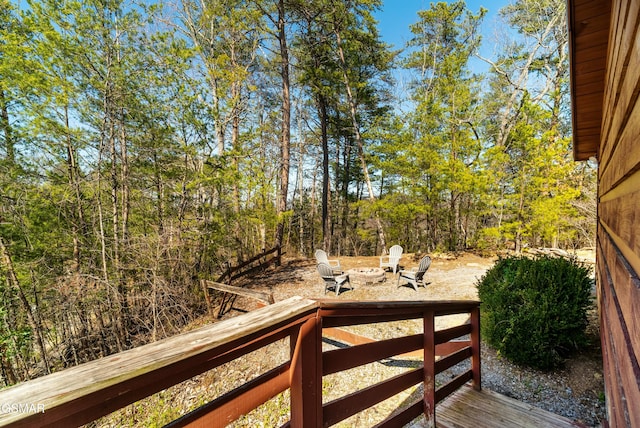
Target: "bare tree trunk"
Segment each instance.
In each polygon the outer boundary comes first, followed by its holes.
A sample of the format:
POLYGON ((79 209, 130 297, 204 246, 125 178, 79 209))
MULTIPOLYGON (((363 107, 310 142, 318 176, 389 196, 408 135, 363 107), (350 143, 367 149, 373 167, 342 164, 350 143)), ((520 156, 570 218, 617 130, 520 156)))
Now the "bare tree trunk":
POLYGON ((0 127, 4 135, 5 148, 6 156, 5 158, 12 166, 15 162, 15 154, 12 131, 10 121, 9 123, 8 105, 4 90, 0 85, 0 127))
MULTIPOLYGON (((372 185, 364 153, 364 146, 357 118, 357 109, 353 95, 351 84, 347 71, 347 66, 342 45, 342 39, 340 33, 334 25, 334 31, 337 41, 338 54, 340 61, 342 74, 350 110, 350 114, 353 128, 354 135, 357 145, 362 168, 365 181, 369 195, 369 200, 374 204, 376 199, 372 185)), ((377 211, 374 213, 379 240, 381 245, 381 249, 383 253, 387 251, 386 240, 383 226, 377 211)))
POLYGON ((346 246, 348 236, 350 207, 349 198, 349 184, 351 180, 351 170, 352 165, 351 158, 353 145, 347 141, 345 144, 345 149, 343 155, 343 177, 341 193, 342 193, 342 200, 341 207, 342 205, 341 222, 341 238, 339 244, 340 251, 340 255, 346 246))
POLYGON ((312 182, 310 199, 311 209, 311 217, 309 222, 310 226, 310 237, 309 241, 311 246, 312 246, 311 250, 314 250, 313 245, 315 245, 315 222, 317 214, 316 203, 316 194, 317 174, 318 166, 317 161, 315 167, 313 170, 313 175, 312 182))
MULTIPOLYGON (((514 115, 514 109, 519 97, 528 83, 530 71, 533 64, 539 56, 539 50, 545 47, 547 37, 553 32, 555 28, 563 28, 560 20, 565 19, 565 12, 555 14, 543 30, 535 47, 529 49, 525 63, 522 67, 516 79, 512 82, 513 90, 508 100, 502 109, 499 109, 502 113, 498 119, 499 123, 499 132, 497 138, 497 145, 503 148, 506 142, 519 114, 520 108, 516 110, 515 116, 510 118, 509 115, 514 115)), ((503 70, 500 65, 486 58, 480 58, 491 65, 497 73, 508 77, 508 72, 503 70)), ((540 99, 548 92, 548 88, 539 94, 536 99, 540 99)))
POLYGON ((278 222, 276 232, 276 246, 281 248, 284 234, 284 220, 282 216, 287 209, 287 202, 289 178, 290 158, 290 123, 291 112, 290 89, 289 66, 289 53, 287 44, 286 31, 285 8, 284 0, 279 0, 277 5, 278 9, 278 16, 277 25, 281 59, 282 99, 282 120, 281 147, 280 188, 277 205, 278 222))
POLYGON ((127 258, 127 253, 126 249, 129 245, 129 237, 128 233, 130 206, 129 171, 128 154, 128 139, 124 112, 122 109, 119 116, 120 136, 120 152, 121 162, 120 173, 121 211, 120 222, 121 229, 118 255, 120 257, 116 266, 118 270, 118 288, 122 304, 122 326, 123 340, 127 343, 129 334, 130 312, 128 297, 129 292, 122 273, 123 263, 126 268, 127 258))
POLYGON ((126 314, 124 311, 124 305, 126 301, 126 293, 123 293, 120 259, 120 225, 121 217, 119 208, 120 198, 120 185, 118 177, 118 160, 116 140, 114 133, 115 125, 111 119, 109 133, 109 144, 111 156, 111 189, 112 243, 112 263, 114 279, 118 291, 117 300, 119 303, 119 315, 117 321, 119 337, 126 344, 126 314))
POLYGON ((0 346, 0 371, 3 380, 4 386, 9 386, 19 382, 12 364, 5 351, 5 348, 0 346))
POLYGON ((240 112, 238 106, 240 95, 240 84, 237 82, 233 82, 231 87, 234 104, 232 115, 232 124, 231 143, 235 153, 232 162, 235 175, 233 182, 233 188, 232 192, 233 198, 233 211, 235 216, 234 227, 234 237, 237 247, 237 260, 240 261, 244 259, 244 250, 242 242, 242 226, 240 222, 240 188, 239 184, 240 176, 239 164, 237 155, 240 153, 240 112))
POLYGON ((121 112, 120 119, 120 136, 121 140, 120 143, 121 169, 120 173, 121 195, 121 239, 122 245, 127 245, 128 241, 128 231, 130 207, 129 171, 128 154, 128 139, 124 115, 124 112, 121 112))
MULTIPOLYGON (((300 135, 299 146, 299 156, 297 169, 298 173, 297 179, 298 183, 298 193, 300 212, 298 224, 299 242, 299 251, 302 256, 306 253, 305 238, 304 240, 305 231, 304 204, 304 165, 305 153, 304 140, 302 135, 300 135)), ((299 125, 297 129, 302 130, 302 124, 298 121, 299 125)))
MULTIPOLYGON (((125 253, 121 251, 126 243, 128 218, 128 178, 127 139, 123 106, 125 101, 120 87, 116 85, 115 80, 108 80, 107 85, 107 109, 110 119, 109 135, 111 154, 111 176, 113 240, 113 267, 120 305, 120 310, 118 321, 120 336, 123 342, 127 344, 129 316, 127 291, 122 272, 123 257, 125 253)), ((121 62, 120 42, 117 17, 116 15, 115 28, 116 35, 114 41, 115 60, 119 66, 121 62)), ((107 58, 107 63, 111 65, 111 58, 107 58)))
MULTIPOLYGON (((45 368, 47 374, 50 373, 50 368, 44 343, 41 332, 41 326, 36 315, 32 309, 21 286, 14 269, 11 257, 2 237, 0 237, 0 259, 4 268, 9 283, 17 291, 29 324, 34 334, 45 368)), ((36 304, 36 310, 38 309, 36 304)))
MULTIPOLYGON (((121 228, 119 206, 118 150, 116 140, 115 94, 112 73, 112 56, 108 54, 105 59, 107 71, 105 78, 105 88, 102 101, 103 117, 100 148, 98 156, 98 165, 101 165, 103 152, 109 149, 110 172, 111 219, 112 232, 111 255, 112 267, 118 294, 116 298, 118 314, 116 339, 119 352, 125 348, 122 343, 126 341, 125 324, 125 315, 122 310, 123 297, 121 293, 120 262, 120 244, 119 240, 121 228)), ((104 280, 109 285, 109 277, 107 259, 107 244, 104 213, 100 194, 102 175, 98 172, 98 190, 97 194, 100 223, 100 229, 103 271, 104 280)))
MULTIPOLYGON (((104 221, 104 212, 101 195, 102 191, 102 173, 98 170, 97 179, 96 202, 98 218, 99 235, 101 250, 102 278, 107 284, 109 280, 107 258, 107 249, 106 234, 104 221)), ((102 165, 102 159, 105 148, 105 141, 106 115, 105 111, 101 133, 101 138, 97 161, 98 169, 102 165)))
MULTIPOLYGON (((154 176, 156 191, 156 206, 158 230, 159 235, 164 235, 164 215, 163 196, 164 192, 161 174, 161 167, 158 158, 157 152, 154 148, 153 155, 154 176)), ((180 213, 183 212, 183 197, 184 193, 181 194, 180 213)), ((179 214, 179 223, 181 226, 182 214, 179 214)), ((183 192, 184 190, 184 184, 183 186, 183 192)))
POLYGON ((518 254, 520 254, 522 250, 522 235, 524 219, 523 211, 524 213, 525 191, 525 184, 526 170, 522 168, 522 174, 520 188, 520 194, 518 210, 517 214, 518 218, 518 224, 515 239, 514 247, 514 251, 518 254))
POLYGON ((317 102, 321 131, 321 139, 323 159, 322 162, 323 177, 322 182, 322 219, 323 249, 330 252, 332 238, 330 226, 330 216, 329 203, 330 197, 329 154, 328 139, 327 120, 327 106, 324 96, 318 94, 317 98, 317 102))
POLYGON ((80 185, 79 170, 76 159, 76 151, 71 136, 68 111, 68 105, 64 107, 65 120, 67 157, 67 165, 68 181, 69 185, 73 190, 75 198, 75 220, 72 225, 73 243, 73 252, 75 265, 73 270, 76 274, 80 271, 81 263, 80 256, 80 236, 84 236, 87 233, 84 212, 82 203, 83 199, 82 191, 80 185))
MULTIPOLYGON (((2 364, 2 369, 3 377, 7 385, 12 385, 22 380, 19 374, 18 362, 15 356, 19 353, 13 352, 6 352, 12 347, 6 342, 0 342, 0 360, 2 364), (11 354, 15 354, 12 359, 11 354)), ((2 295, 0 298, 5 302, 4 309, 0 315, 2 318, 1 322, 8 331, 17 331, 16 319, 18 318, 15 313, 16 309, 13 302, 15 301, 12 295, 13 289, 5 276, 6 286, 2 287, 2 295)))

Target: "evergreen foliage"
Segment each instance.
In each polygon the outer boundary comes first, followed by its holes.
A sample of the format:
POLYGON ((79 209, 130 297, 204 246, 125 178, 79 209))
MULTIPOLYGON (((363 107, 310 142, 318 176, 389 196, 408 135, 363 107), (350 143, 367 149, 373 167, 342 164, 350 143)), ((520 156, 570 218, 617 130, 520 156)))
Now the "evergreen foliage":
POLYGON ((407 49, 392 48, 382 41, 374 18, 381 0, 224 0, 167 2, 46 0, 24 2, 0 0, 0 297, 0 386, 169 335, 205 310, 198 279, 217 277, 228 263, 237 264, 280 242, 289 255, 311 256, 319 246, 336 255, 379 255, 386 242, 401 242, 407 252, 420 252, 531 246, 593 246, 595 205, 594 167, 570 161, 565 12, 562 0, 545 0, 543 9, 531 14, 538 2, 518 0, 501 14, 519 37, 505 45, 485 75, 473 74, 470 65, 479 47, 484 8, 472 13, 462 1, 434 3, 418 14, 407 49), (403 93, 393 76, 411 76, 403 93))
POLYGON ((565 357, 586 343, 585 330, 587 323, 587 312, 591 306, 593 281, 590 277, 590 269, 574 260, 548 256, 533 259, 518 256, 500 259, 477 283, 481 303, 482 331, 483 337, 503 356, 517 363, 540 369, 550 369, 561 365, 565 357))

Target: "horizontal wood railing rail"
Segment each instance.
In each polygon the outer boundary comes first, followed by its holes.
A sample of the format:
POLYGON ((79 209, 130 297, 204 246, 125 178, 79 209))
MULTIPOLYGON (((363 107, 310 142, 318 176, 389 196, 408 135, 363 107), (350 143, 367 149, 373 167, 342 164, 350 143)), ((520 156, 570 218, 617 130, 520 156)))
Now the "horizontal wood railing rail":
POLYGON ((435 423, 435 404, 471 379, 476 390, 480 388, 479 302, 362 302, 316 301, 295 297, 219 323, 71 368, 0 391, 0 426, 76 426, 90 422, 143 398, 280 340, 288 338, 289 360, 262 373, 255 373, 256 377, 171 423, 172 427, 193 426, 223 427, 289 388, 291 399, 290 421, 284 426, 299 427, 320 427, 335 424, 396 394, 422 383, 424 387, 424 396, 378 425, 385 427, 400 427, 422 414, 435 423), (323 376, 382 360, 415 352, 422 349, 422 366, 323 404, 322 389, 323 376), (323 331, 350 326, 411 319, 423 320, 424 333, 373 341, 369 338, 351 347, 322 351, 323 331), (434 332, 434 317, 448 314, 469 314, 470 323, 434 332), (469 358, 472 368, 436 389, 435 375, 469 358), (469 337, 455 342, 449 341, 462 336, 469 337))
POLYGON ((398 356, 423 348, 423 367, 403 374, 355 392, 324 405, 323 416, 325 426, 330 426, 419 383, 424 383, 425 396, 417 400, 406 409, 384 420, 378 426, 383 427, 402 426, 423 414, 435 424, 435 404, 470 380, 476 389, 480 389, 479 302, 357 302, 321 301, 319 315, 323 327, 334 335, 337 327, 416 319, 422 319, 424 327, 423 334, 406 336, 367 343, 364 339, 352 347, 324 352, 322 356, 323 376, 394 356, 398 356), (471 369, 436 389, 435 375, 471 357, 471 369), (439 331, 434 331, 435 316, 469 314, 469 323, 439 331), (469 334, 471 339, 455 342, 449 347, 450 341, 469 334))

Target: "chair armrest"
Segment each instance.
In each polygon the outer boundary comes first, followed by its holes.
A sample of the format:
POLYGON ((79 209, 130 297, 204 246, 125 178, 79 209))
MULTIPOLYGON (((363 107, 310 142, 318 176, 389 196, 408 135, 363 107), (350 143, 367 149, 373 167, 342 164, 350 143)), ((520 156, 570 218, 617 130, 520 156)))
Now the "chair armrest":
POLYGON ((410 269, 412 270, 403 270, 399 271, 399 276, 401 277, 405 277, 414 279, 417 273, 417 270, 416 270, 410 269))

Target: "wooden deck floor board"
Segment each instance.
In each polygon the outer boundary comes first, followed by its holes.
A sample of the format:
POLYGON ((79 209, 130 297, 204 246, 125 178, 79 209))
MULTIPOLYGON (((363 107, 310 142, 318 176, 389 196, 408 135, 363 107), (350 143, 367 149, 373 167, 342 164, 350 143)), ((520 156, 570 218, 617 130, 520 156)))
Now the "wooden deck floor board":
POLYGON ((503 427, 516 428, 571 427, 575 428, 584 426, 566 418, 494 392, 489 390, 476 391, 469 387, 463 387, 437 405, 436 412, 437 426, 441 428, 498 428, 503 427))

